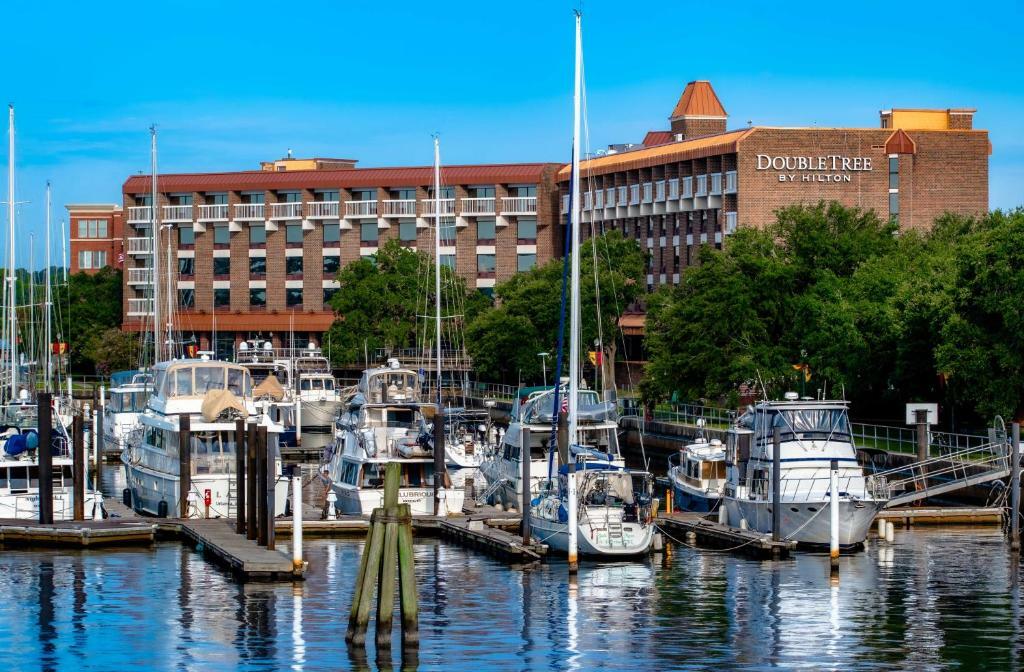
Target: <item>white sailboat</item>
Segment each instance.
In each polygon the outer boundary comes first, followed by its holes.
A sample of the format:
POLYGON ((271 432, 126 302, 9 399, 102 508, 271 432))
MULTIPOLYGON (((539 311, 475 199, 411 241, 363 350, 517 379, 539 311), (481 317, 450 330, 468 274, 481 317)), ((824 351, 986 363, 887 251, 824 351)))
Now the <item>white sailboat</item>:
POLYGON ((580 366, 581 336, 580 301, 580 142, 582 71, 582 45, 581 16, 577 11, 575 38, 574 115, 571 185, 570 334, 568 402, 568 453, 566 463, 559 468, 557 485, 553 491, 534 500, 530 515, 531 530, 535 539, 567 554, 570 572, 575 572, 579 553, 596 556, 631 556, 647 553, 653 541, 654 529, 651 513, 651 476, 645 472, 633 472, 613 464, 615 456, 588 445, 580 429, 580 366))
MULTIPOLYGON (((37 403, 31 396, 31 380, 21 381, 20 374, 21 363, 18 353, 18 333, 15 249, 15 215, 14 162, 15 152, 14 111, 13 104, 9 109, 8 218, 8 262, 6 278, 8 285, 6 296, 3 332, 5 348, 2 369, 5 377, 3 395, 6 399, 0 415, 0 518, 39 519, 39 450, 51 450, 53 473, 53 520, 73 519, 74 505, 74 492, 72 476, 72 459, 68 434, 59 414, 53 411, 53 430, 51 445, 42 447, 37 427, 38 417, 37 403)), ((86 517, 103 518, 102 494, 86 487, 84 507, 86 517)), ((47 207, 49 213, 49 184, 47 207)))

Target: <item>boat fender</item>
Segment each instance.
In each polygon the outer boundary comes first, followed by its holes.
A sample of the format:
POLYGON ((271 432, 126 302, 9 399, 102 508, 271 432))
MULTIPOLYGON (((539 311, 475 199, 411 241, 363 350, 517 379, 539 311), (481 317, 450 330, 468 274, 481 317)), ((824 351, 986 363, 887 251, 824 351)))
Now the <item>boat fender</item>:
POLYGON ((558 511, 558 519, 560 523, 568 523, 568 513, 566 508, 564 504, 560 504, 558 511))
POLYGON ((726 507, 719 502, 718 518, 718 522, 724 525, 728 525, 729 522, 728 517, 728 511, 726 507))
POLYGON ((39 444, 39 436, 36 430, 29 430, 24 433, 26 441, 27 446, 29 450, 34 450, 38 448, 39 444))
POLYGON ((158 504, 158 517, 163 518, 168 518, 168 504, 166 500, 161 500, 158 504))
POLYGON ((748 528, 748 524, 746 519, 745 518, 741 518, 739 522, 740 522, 739 528, 742 530, 747 530, 748 528))
POLYGON ((132 502, 131 490, 128 488, 124 488, 122 492, 122 503, 127 507, 131 508, 132 502))

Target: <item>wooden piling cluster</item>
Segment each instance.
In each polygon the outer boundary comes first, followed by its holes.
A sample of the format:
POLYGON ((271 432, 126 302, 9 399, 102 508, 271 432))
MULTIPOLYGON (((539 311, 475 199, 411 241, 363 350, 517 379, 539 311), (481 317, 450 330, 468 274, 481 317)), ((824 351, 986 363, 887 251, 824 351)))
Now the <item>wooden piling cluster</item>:
POLYGON ((236 454, 235 510, 235 533, 271 550, 275 550, 274 491, 274 479, 269 472, 273 459, 269 454, 267 427, 251 423, 246 424, 243 419, 237 419, 235 430, 236 454))
POLYGON ((357 647, 364 646, 375 585, 378 593, 375 642, 378 650, 390 648, 396 571, 397 566, 400 591, 402 647, 418 646, 418 609, 412 543, 412 521, 410 505, 398 503, 401 467, 396 463, 388 463, 385 473, 385 487, 383 507, 373 510, 370 528, 360 561, 346 635, 346 642, 357 647))

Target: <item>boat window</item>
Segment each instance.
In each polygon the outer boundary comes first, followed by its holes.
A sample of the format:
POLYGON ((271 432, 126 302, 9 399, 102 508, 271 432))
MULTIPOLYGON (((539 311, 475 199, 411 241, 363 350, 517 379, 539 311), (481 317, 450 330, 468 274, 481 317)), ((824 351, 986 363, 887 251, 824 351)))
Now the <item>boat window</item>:
POLYGON ((388 408, 386 414, 386 424, 390 427, 407 427, 411 426, 414 417, 414 413, 412 409, 388 408))
POLYGON ((133 393, 132 410, 137 412, 141 412, 145 409, 148 396, 148 392, 143 391, 133 393))
POLYGON ((313 390, 323 390, 323 383, 322 379, 314 379, 311 381, 313 390))
POLYGON ((192 367, 182 367, 174 370, 173 373, 175 384, 175 396, 193 396, 192 375, 192 367))
POLYGON ((783 434, 790 433, 798 434, 802 438, 832 438, 848 437, 850 432, 847 412, 843 409, 812 408, 810 409, 788 410, 776 415, 772 426, 780 426, 783 434))
POLYGON ((335 384, 333 379, 328 379, 323 381, 324 389, 330 391, 335 389, 335 384))
POLYGON ((224 389, 224 367, 195 367, 195 390, 196 394, 202 395, 211 390, 217 390, 224 389))
POLYGON ((227 389, 237 396, 243 396, 243 382, 245 375, 244 371, 237 369, 227 369, 227 389))
POLYGON ((38 466, 30 466, 28 470, 29 474, 29 488, 39 488, 39 470, 38 466))
POLYGON ((378 488, 383 486, 383 475, 377 463, 371 463, 365 465, 363 469, 362 487, 373 488, 378 488))
POLYGON ((302 379, 300 382, 300 389, 303 391, 309 391, 311 388, 311 381, 308 379, 302 379))
POLYGON ((28 485, 28 471, 27 467, 14 467, 10 469, 9 480, 9 485, 12 492, 23 491, 27 489, 28 485))
POLYGON ((6 489, 8 486, 8 475, 9 469, 0 469, 0 490, 6 489))
POLYGON ((166 379, 166 370, 161 369, 156 372, 154 387, 156 391, 163 396, 169 396, 169 390, 163 386, 166 379))

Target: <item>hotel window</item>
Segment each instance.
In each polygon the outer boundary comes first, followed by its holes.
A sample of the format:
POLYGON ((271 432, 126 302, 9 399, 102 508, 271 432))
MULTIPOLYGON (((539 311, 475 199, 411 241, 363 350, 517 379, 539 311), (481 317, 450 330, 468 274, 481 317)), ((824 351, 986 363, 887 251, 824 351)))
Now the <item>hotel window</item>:
POLYGON ((288 288, 286 291, 286 305, 289 307, 293 307, 302 306, 303 302, 303 290, 300 288, 288 288))
POLYGON ((135 195, 134 200, 136 206, 150 206, 152 203, 152 197, 150 193, 145 195, 135 195))
POLYGON ((379 239, 379 233, 376 220, 371 222, 363 222, 360 226, 360 241, 363 246, 376 247, 379 239))
POLYGON ((303 257, 299 256, 290 256, 286 258, 286 274, 289 276, 296 276, 301 277, 303 273, 303 257))
POLYGON ((456 229, 455 218, 449 217, 445 217, 441 219, 440 239, 442 245, 450 246, 456 244, 456 229))
POLYGON ((399 238, 401 242, 415 243, 417 239, 416 221, 412 219, 399 220, 399 238))
POLYGON ((490 218, 484 219, 477 219, 477 244, 493 245, 496 237, 496 224, 495 220, 490 218))
POLYGON ((399 189, 394 189, 390 191, 390 198, 393 200, 415 200, 416 196, 416 189, 412 188, 401 188, 399 189))
POLYGON ((533 269, 536 265, 536 254, 517 254, 517 272, 525 272, 533 269))
POLYGON ((889 177, 889 189, 899 189, 899 161, 898 157, 889 157, 888 165, 889 169, 888 171, 889 177))
POLYGON ((534 218, 519 218, 517 221, 517 239, 519 244, 535 244, 537 236, 537 220, 534 218))
POLYGON ((478 275, 494 275, 496 268, 496 256, 493 254, 477 254, 477 271, 478 275))
POLYGON ((324 224, 323 233, 324 247, 336 247, 340 245, 340 225, 336 222, 324 224))
POLYGON ((495 188, 491 186, 474 186, 467 189, 470 198, 495 198, 495 188))
POLYGON ((330 308, 330 302, 334 295, 338 292, 338 288, 332 287, 324 287, 323 290, 323 302, 325 308, 330 308))
POLYGON ((214 290, 214 308, 223 308, 230 307, 230 288, 218 288, 214 290))
POLYGON ((294 191, 277 192, 278 202, 283 203, 294 203, 301 202, 301 192, 294 191))
POLYGON ((108 222, 105 220, 79 220, 78 225, 78 238, 107 238, 107 228, 108 222))
POLYGON ((228 203, 227 193, 209 193, 205 195, 205 200, 206 204, 211 205, 223 205, 228 203))
POLYGON ((324 190, 322 191, 318 191, 314 193, 314 200, 320 202, 339 202, 339 191, 335 190, 324 190))
POLYGON ((476 289, 479 293, 491 299, 495 298, 494 297, 494 287, 483 287, 476 289))
POLYGON ((263 204, 265 201, 265 192, 243 192, 241 196, 243 203, 250 204, 263 204))
POLYGON ((450 254, 446 254, 444 255, 440 255, 440 262, 442 266, 446 266, 454 271, 456 267, 456 255, 450 254))
POLYGON ((178 303, 179 307, 187 309, 194 308, 195 298, 194 293, 194 289, 178 289, 178 303))
POLYGON ((170 205, 193 205, 193 196, 190 194, 173 194, 169 197, 170 199, 170 205))
POLYGON ((323 274, 326 276, 333 276, 338 273, 340 266, 340 256, 325 256, 323 259, 323 274))
POLYGON ((215 277, 220 276, 230 276, 230 257, 215 257, 213 260, 213 274, 215 277))
POLYGON ((536 197, 536 186, 509 186, 508 191, 510 197, 536 197))
POLYGON ((352 190, 352 200, 357 201, 371 201, 376 200, 376 190, 352 190))
POLYGON ((195 239, 195 234, 191 225, 187 224, 184 226, 178 227, 178 240, 179 248, 188 249, 194 247, 195 239))
POLYGON ((195 274, 194 265, 194 257, 183 257, 178 259, 178 269, 179 275, 186 276, 192 276, 195 274))
POLYGON ((261 248, 265 247, 267 238, 265 225, 261 224, 249 226, 249 247, 254 248, 261 248))
POLYGON ((250 288, 249 293, 249 298, 250 308, 265 308, 266 304, 266 288, 250 288))
POLYGON ((99 269, 107 265, 107 255, 106 251, 79 251, 79 270, 99 269))
POLYGON ((228 247, 230 246, 230 231, 228 226, 214 226, 214 243, 215 247, 221 246, 228 247))
MULTIPOLYGON (((439 195, 441 199, 453 199, 455 194, 455 189, 451 186, 444 186, 440 188, 439 195)), ((428 194, 430 198, 434 198, 434 193, 433 188, 428 188, 428 194)))
POLYGON ((290 247, 301 247, 303 242, 303 232, 301 224, 288 224, 286 227, 286 244, 290 247))
POLYGON ((899 213, 899 193, 894 191, 889 193, 889 205, 890 217, 894 219, 898 217, 899 213))
POLYGON ((264 277, 266 273, 266 257, 250 257, 249 262, 249 270, 250 276, 264 277))

